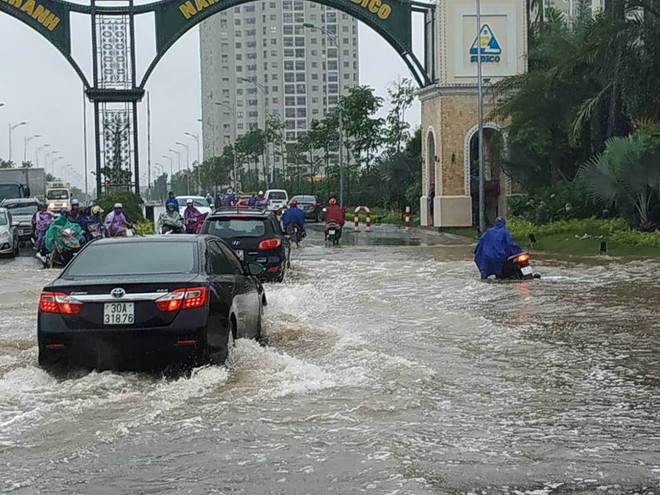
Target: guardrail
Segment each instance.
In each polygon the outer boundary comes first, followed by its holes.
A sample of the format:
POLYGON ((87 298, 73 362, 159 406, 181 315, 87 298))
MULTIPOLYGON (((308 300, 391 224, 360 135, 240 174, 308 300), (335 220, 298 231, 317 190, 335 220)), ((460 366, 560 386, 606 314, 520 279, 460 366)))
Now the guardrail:
POLYGON ((359 213, 363 210, 366 214, 366 226, 365 231, 370 233, 371 229, 371 213, 370 209, 366 206, 358 206, 354 212, 355 216, 354 217, 354 232, 360 232, 359 221, 359 213))

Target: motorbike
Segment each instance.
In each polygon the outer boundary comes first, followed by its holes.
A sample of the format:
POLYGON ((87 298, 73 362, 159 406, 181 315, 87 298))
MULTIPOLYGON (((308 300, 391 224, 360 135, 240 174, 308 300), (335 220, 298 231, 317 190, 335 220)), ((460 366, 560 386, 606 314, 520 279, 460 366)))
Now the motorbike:
POLYGON ((330 243, 333 245, 338 245, 341 237, 342 231, 342 227, 338 223, 334 221, 326 222, 325 229, 325 238, 326 242, 330 243))
POLYGON ((60 246, 56 246, 52 252, 45 251, 45 247, 40 253, 37 253, 37 257, 41 260, 45 268, 64 268, 73 258, 77 254, 81 248, 81 244, 77 238, 73 235, 74 231, 71 229, 65 229, 61 231, 62 238, 62 242, 60 246))
POLYGON ((531 259, 527 252, 522 252, 508 258, 505 263, 500 279, 509 280, 531 280, 536 278, 540 278, 540 274, 535 274, 529 260, 531 259))
POLYGON ((190 222, 186 228, 186 233, 192 234, 196 234, 200 231, 205 220, 208 215, 208 213, 203 213, 205 214, 200 214, 195 220, 195 221, 191 226, 190 222), (190 226, 190 228, 187 227, 190 226))

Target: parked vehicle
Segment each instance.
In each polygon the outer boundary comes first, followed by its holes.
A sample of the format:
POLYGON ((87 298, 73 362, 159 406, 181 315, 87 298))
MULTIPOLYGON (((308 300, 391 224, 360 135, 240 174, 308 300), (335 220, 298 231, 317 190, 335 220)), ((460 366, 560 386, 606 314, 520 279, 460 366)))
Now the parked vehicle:
POLYGON ((201 234, 209 234, 221 238, 235 251, 239 259, 245 263, 255 262, 261 264, 265 271, 259 276, 262 281, 276 281, 281 282, 284 278, 286 270, 286 250, 287 242, 279 222, 272 212, 257 210, 241 210, 240 212, 229 210, 218 210, 207 218, 201 230, 201 234))
POLYGON ((318 198, 314 196, 306 195, 299 195, 291 198, 291 201, 295 200, 298 202, 298 206, 304 214, 306 219, 311 219, 316 222, 319 222, 321 218, 321 211, 320 211, 318 198))
POLYGON ((270 189, 265 192, 264 198, 267 204, 267 209, 271 211, 278 211, 285 207, 289 201, 288 194, 286 190, 278 189, 270 189))
POLYGON ((4 207, 0 207, 0 255, 8 255, 13 258, 19 254, 19 238, 18 231, 15 225, 13 225, 11 213, 4 207))
POLYGON ((46 182, 45 189, 46 202, 48 203, 48 207, 53 211, 59 213, 62 209, 66 209, 70 207, 70 184, 67 182, 46 182))
POLYGON ((43 199, 45 194, 45 174, 43 168, 8 168, 6 169, 0 169, 0 202, 5 199, 9 199, 35 197, 39 199, 43 199))
POLYGON ((262 327, 262 309, 267 300, 261 283, 254 277, 264 269, 255 263, 244 266, 229 247, 223 241, 211 236, 153 236, 128 238, 101 239, 86 245, 56 279, 44 287, 40 296, 37 326, 40 365, 47 368, 79 366, 100 369, 150 369, 166 367, 171 364, 199 365, 211 362, 225 363, 235 338, 260 339, 262 327))
POLYGON ((6 199, 0 202, 0 206, 6 208, 11 214, 13 223, 17 228, 20 242, 24 242, 28 241, 32 238, 34 231, 33 218, 38 209, 39 201, 35 198, 14 198, 12 199, 6 199))

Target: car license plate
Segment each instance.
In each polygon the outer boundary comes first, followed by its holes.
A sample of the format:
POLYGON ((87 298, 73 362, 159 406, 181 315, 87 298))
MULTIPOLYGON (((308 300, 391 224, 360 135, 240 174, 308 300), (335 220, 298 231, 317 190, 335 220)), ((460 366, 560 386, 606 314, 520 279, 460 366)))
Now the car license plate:
POLYGON ((332 229, 328 231, 329 235, 334 235, 336 234, 336 230, 332 229))
POLYGON ((104 325, 120 325, 133 324, 135 320, 134 317, 134 303, 104 303, 104 325))
POLYGON ((244 250, 235 250, 235 252, 240 261, 244 261, 244 250))
POLYGON ((531 275, 533 272, 533 270, 531 266, 521 267, 521 273, 524 275, 531 275))

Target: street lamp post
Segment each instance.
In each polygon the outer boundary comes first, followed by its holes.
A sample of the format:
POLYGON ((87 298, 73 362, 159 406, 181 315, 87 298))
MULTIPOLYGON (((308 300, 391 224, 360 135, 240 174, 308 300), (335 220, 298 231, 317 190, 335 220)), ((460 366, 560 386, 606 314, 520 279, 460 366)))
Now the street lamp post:
MULTIPOLYGON (((65 157, 59 156, 52 161, 53 175, 55 174, 55 166, 57 162, 64 159, 64 158, 65 157)), ((63 169, 61 166, 60 171, 61 171, 61 175, 65 175, 63 173, 63 169)))
POLYGON ((24 142, 24 156, 23 161, 27 163, 27 148, 29 143, 34 139, 41 137, 41 135, 40 134, 36 134, 29 137, 25 137, 24 142))
POLYGON ((45 144, 41 146, 37 148, 36 147, 35 158, 36 158, 35 161, 37 168, 39 165, 39 154, 42 150, 52 146, 49 144, 45 144))
POLYGON ((173 158, 170 156, 166 155, 162 155, 162 158, 165 158, 169 160, 170 167, 169 182, 169 189, 171 189, 172 183, 172 178, 174 174, 173 171, 173 158))
POLYGON ((186 144, 181 142, 176 142, 176 144, 185 148, 186 150, 186 167, 187 171, 186 175, 187 181, 187 194, 190 195, 190 171, 189 150, 189 145, 186 144))
POLYGON ((237 126, 236 128, 237 120, 236 115, 233 109, 229 105, 219 102, 215 102, 216 105, 221 106, 230 112, 233 117, 234 121, 233 132, 234 136, 233 151, 233 157, 234 179, 234 190, 236 194, 238 191, 237 182, 238 178, 237 167, 237 152, 236 148, 237 134, 237 126))
POLYGON ((177 155, 178 167, 177 172, 180 172, 181 170, 181 152, 177 150, 171 149, 168 150, 168 151, 176 154, 177 155))
MULTIPOLYGON (((53 155, 59 154, 60 153, 56 150, 52 150, 50 151, 45 153, 45 169, 49 168, 48 167, 48 159, 53 155)), ((54 176, 55 171, 53 167, 52 171, 54 176)), ((51 162, 51 166, 53 165, 51 162)))
POLYGON ((201 195, 202 191, 201 188, 200 167, 201 169, 200 152, 200 140, 198 134, 193 134, 187 131, 185 134, 195 139, 197 146, 197 173, 198 191, 198 195, 201 195))
POLYGON ((481 4, 480 0, 476 0, 477 36, 477 68, 478 110, 478 148, 479 170, 479 226, 480 232, 485 232, 485 189, 484 166, 484 145, 483 141, 484 137, 483 97, 482 74, 481 39, 482 24, 481 21, 481 4))
POLYGON ((323 27, 318 27, 311 23, 304 22, 302 27, 314 30, 318 30, 331 40, 337 51, 337 66, 338 88, 338 99, 336 109, 338 109, 338 116, 339 146, 338 161, 340 180, 340 195, 339 202, 342 207, 344 204, 344 180, 343 153, 343 120, 341 110, 339 107, 339 99, 342 93, 341 55, 341 50, 336 35, 330 32, 323 27))
POLYGON ((8 126, 9 132, 9 138, 8 161, 11 162, 12 160, 12 132, 17 128, 20 126, 26 125, 29 123, 24 121, 14 125, 9 124, 8 126))

